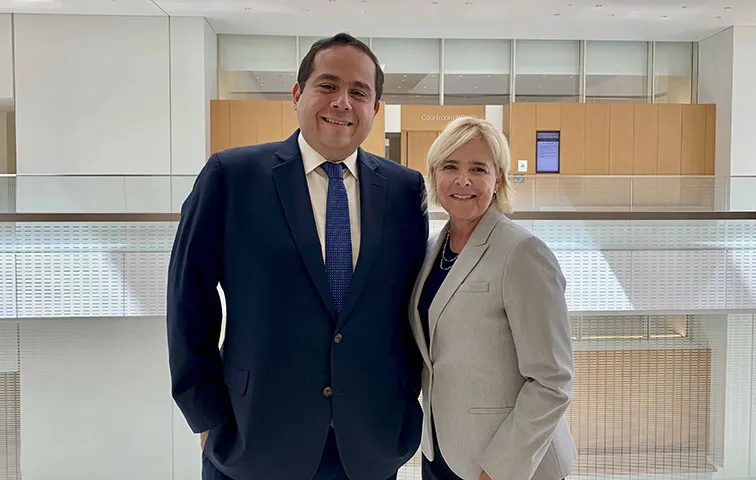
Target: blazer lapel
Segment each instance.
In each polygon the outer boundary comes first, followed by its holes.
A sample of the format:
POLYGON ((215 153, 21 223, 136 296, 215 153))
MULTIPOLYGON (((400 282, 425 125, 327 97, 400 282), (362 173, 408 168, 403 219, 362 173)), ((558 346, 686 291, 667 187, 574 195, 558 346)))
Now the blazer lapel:
MULTIPOLYGON (((435 331, 440 316, 449 302, 460 286, 479 262, 488 247, 488 238, 502 215, 493 205, 487 211, 476 227, 438 291, 429 308, 429 326, 430 338, 429 355, 433 353, 433 340, 435 331)), ((446 238, 440 238, 441 243, 446 238)))
POLYGON ((279 196, 290 230, 306 268, 315 286, 331 316, 335 321, 335 312, 322 256, 322 250, 318 236, 302 159, 297 142, 298 129, 291 137, 283 142, 276 154, 283 162, 273 168, 273 176, 279 196))
POLYGON ((341 328, 348 317, 364 287, 379 251, 381 240, 385 207, 386 189, 386 178, 377 173, 378 162, 359 148, 357 160, 359 180, 361 211, 361 239, 358 259, 350 287, 346 302, 337 323, 337 330, 341 328))
POLYGON ((418 308, 420 297, 426 281, 435 263, 435 260, 444 242, 449 226, 448 221, 435 240, 429 245, 424 262, 414 288, 410 305, 411 306, 410 319, 412 330, 422 356, 429 368, 432 366, 429 351, 429 347, 426 341, 418 308))

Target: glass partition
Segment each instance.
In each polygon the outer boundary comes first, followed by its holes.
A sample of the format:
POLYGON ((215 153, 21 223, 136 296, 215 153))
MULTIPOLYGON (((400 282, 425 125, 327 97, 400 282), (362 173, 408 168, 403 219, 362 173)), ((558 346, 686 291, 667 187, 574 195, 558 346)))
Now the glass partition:
POLYGON ((580 70, 580 41, 521 40, 517 40, 516 44, 515 77, 516 102, 579 102, 580 70))
POLYGON ((440 81, 441 67, 440 62, 441 54, 440 39, 416 39, 372 38, 372 49, 376 55, 385 73, 384 100, 387 104, 431 104, 436 105, 440 103, 440 81))
POLYGON ((444 43, 444 104, 477 105, 501 105, 510 103, 510 88, 511 42, 507 40, 486 40, 446 39, 444 43))

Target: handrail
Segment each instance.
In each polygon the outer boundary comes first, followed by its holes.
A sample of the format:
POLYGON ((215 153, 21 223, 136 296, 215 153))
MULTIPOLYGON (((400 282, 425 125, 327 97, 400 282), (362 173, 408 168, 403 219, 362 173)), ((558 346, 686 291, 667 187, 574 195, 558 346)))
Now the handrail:
MULTIPOLYGON (((756 211, 661 211, 657 212, 649 211, 519 211, 507 215, 510 219, 517 220, 607 221, 611 220, 624 221, 636 220, 661 221, 740 220, 756 220, 756 211)), ((23 213, 0 213, 0 223, 55 222, 67 223, 86 222, 92 223, 105 222, 178 222, 181 214, 175 213, 23 213)), ((448 220, 448 213, 441 211, 431 211, 428 216, 432 220, 448 220)))

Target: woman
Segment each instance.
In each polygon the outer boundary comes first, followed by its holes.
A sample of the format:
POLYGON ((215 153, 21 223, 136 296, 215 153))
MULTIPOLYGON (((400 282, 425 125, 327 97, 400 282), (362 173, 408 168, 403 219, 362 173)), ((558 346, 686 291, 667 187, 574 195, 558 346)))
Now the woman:
POLYGON ((568 476, 575 460, 575 447, 564 418, 573 390, 573 355, 565 295, 565 280, 555 257, 542 241, 504 216, 511 196, 508 175, 510 156, 505 136, 486 121, 464 116, 450 123, 435 141, 428 154, 428 201, 443 206, 450 218, 438 236, 430 240, 428 254, 412 297, 412 328, 424 359, 423 384, 424 423, 423 427, 423 480, 531 480, 558 480, 568 476))

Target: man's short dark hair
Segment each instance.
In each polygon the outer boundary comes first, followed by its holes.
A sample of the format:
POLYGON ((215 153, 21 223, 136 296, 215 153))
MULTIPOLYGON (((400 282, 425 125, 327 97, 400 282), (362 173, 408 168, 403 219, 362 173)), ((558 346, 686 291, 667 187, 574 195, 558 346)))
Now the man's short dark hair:
POLYGON ((314 69, 314 61, 317 53, 333 46, 352 46, 359 49, 369 56, 375 65, 375 104, 378 104, 382 96, 384 80, 384 74, 376 56, 366 44, 358 39, 346 33, 341 33, 329 38, 324 38, 315 42, 302 60, 299 68, 297 80, 300 88, 304 88, 306 82, 311 75, 314 69))

